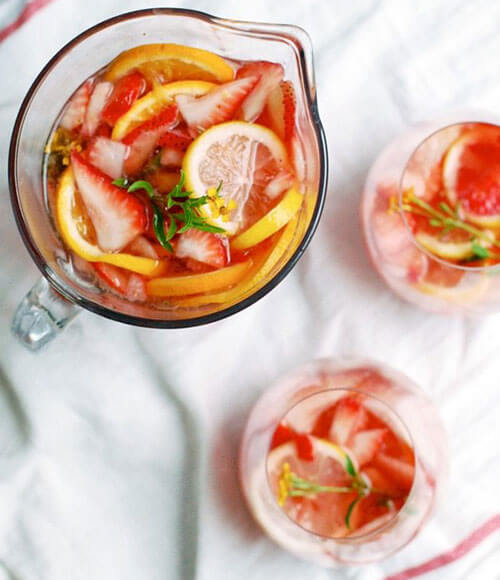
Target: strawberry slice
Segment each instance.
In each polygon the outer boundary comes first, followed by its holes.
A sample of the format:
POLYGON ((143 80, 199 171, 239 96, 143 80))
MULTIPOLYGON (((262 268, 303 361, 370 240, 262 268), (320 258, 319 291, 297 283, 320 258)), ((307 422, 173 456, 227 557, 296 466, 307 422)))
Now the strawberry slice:
POLYGON ((128 285, 129 273, 123 269, 105 263, 95 262, 93 266, 99 277, 103 280, 110 286, 122 294, 125 294, 128 285))
POLYGON ((184 155, 183 152, 177 149, 169 147, 163 147, 161 152, 160 161, 161 165, 169 167, 181 167, 184 155))
POLYGON ((131 301, 138 302, 144 302, 147 298, 146 287, 146 283, 144 278, 138 274, 128 272, 125 270, 109 264, 97 262, 92 264, 97 274, 104 282, 131 301))
POLYGON ((122 139, 122 143, 130 146, 129 153, 125 160, 124 168, 126 175, 133 175, 139 171, 156 148, 159 138, 163 133, 172 129, 177 122, 177 107, 175 104, 168 106, 157 115, 135 128, 122 139))
POLYGON ((136 273, 131 273, 129 279, 125 295, 126 295, 127 299, 134 302, 145 302, 147 298, 147 292, 146 281, 143 277, 136 273))
POLYGON ((296 99, 294 88, 290 81, 283 81, 270 92, 266 104, 272 129, 282 140, 288 143, 295 133, 296 99))
POLYGON ((158 146, 163 146, 181 151, 185 151, 193 139, 185 128, 178 127, 173 130, 164 132, 160 137, 158 141, 158 146))
POLYGON ((95 229, 99 247, 106 252, 119 251, 129 243, 138 235, 144 232, 147 226, 146 212, 143 204, 135 197, 124 190, 112 184, 111 178, 88 162, 78 153, 72 151, 71 162, 76 183, 81 196, 95 229))
POLYGON ((105 137, 96 137, 89 146, 88 151, 88 158, 90 163, 102 171, 113 179, 119 178, 123 173, 124 161, 128 151, 128 146, 105 137))
POLYGON ((267 99, 272 91, 277 88, 283 79, 284 70, 281 64, 264 61, 257 61, 242 66, 237 72, 236 77, 238 79, 250 77, 256 77, 259 79, 252 91, 243 102, 241 106, 241 114, 243 119, 247 121, 252 122, 256 120, 262 112, 266 104, 267 99))
POLYGON ((314 448, 312 440, 308 435, 304 434, 297 434, 294 439, 298 457, 304 461, 314 461, 314 448))
POLYGON ((295 181, 294 177, 291 172, 286 169, 282 169, 269 181, 265 188, 264 192, 268 198, 272 199, 276 199, 279 195, 288 190, 294 185, 295 181))
POLYGON ((384 438, 388 429, 382 428, 361 431, 355 434, 348 440, 347 445, 357 460, 360 467, 361 466, 371 461, 375 456, 382 444, 384 438))
POLYGON ((108 99, 113 90, 113 85, 109 82, 99 82, 95 86, 87 106, 85 117, 82 128, 82 135, 89 137, 93 136, 99 125, 102 113, 108 99))
POLYGON ((230 120, 236 111, 250 92, 257 84, 259 77, 247 75, 247 78, 236 80, 219 86, 203 96, 198 98, 188 95, 180 95, 176 96, 176 101, 179 107, 179 111, 189 127, 194 130, 204 130, 216 124, 230 120))
POLYGON ((146 80, 140 72, 133 72, 118 80, 102 112, 102 120, 112 126, 114 126, 117 120, 130 109, 134 102, 144 94, 147 88, 146 80))
POLYGON ((155 260, 159 259, 158 253, 155 248, 153 244, 144 236, 137 236, 126 248, 127 251, 134 255, 150 258, 155 260))
POLYGON ((176 256, 180 258, 189 258, 216 268, 221 268, 227 265, 229 261, 229 245, 226 237, 220 235, 191 228, 179 235, 175 252, 176 256))
POLYGON ((354 435, 362 426, 366 418, 366 411, 358 398, 351 396, 343 398, 337 403, 329 433, 329 438, 334 442, 340 445, 344 445, 350 437, 354 435))
POLYGON ((383 453, 379 453, 375 457, 373 461, 374 466, 380 470, 384 475, 390 479, 391 483, 403 492, 408 492, 412 486, 415 470, 413 465, 404 461, 395 458, 383 453))
POLYGON ((73 130, 80 126, 84 122, 85 114, 92 90, 92 80, 87 80, 76 92, 68 104, 65 110, 60 123, 61 127, 68 130, 73 130))
POLYGON ((284 423, 279 423, 274 432, 271 443, 270 450, 271 450, 295 438, 297 434, 294 429, 293 429, 284 423))

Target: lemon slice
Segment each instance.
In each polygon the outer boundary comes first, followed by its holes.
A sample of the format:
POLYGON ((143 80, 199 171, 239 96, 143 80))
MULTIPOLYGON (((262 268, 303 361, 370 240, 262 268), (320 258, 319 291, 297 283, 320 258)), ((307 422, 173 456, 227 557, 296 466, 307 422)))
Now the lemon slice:
POLYGON ((196 307, 211 304, 226 304, 242 300, 253 293, 260 284, 265 280, 288 250, 291 246, 297 232, 298 218, 293 218, 286 226, 271 250, 254 259, 254 264, 245 277, 235 286, 229 290, 224 291, 214 294, 207 294, 183 299, 176 301, 177 305, 183 307, 196 307))
POLYGON ((448 242, 442 241, 437 238, 436 237, 426 233, 417 233, 415 237, 416 240, 420 245, 431 253, 444 259, 460 261, 474 255, 473 244, 471 241, 455 242, 448 242))
POLYGON ((474 279, 465 282, 461 282, 457 285, 452 287, 435 284, 427 282, 419 282, 415 287, 421 292, 436 297, 440 298, 446 302, 458 304, 466 304, 475 302, 481 299, 489 288, 490 280, 486 274, 474 274, 474 279))
POLYGON ((139 70, 152 84, 162 84, 173 81, 191 79, 222 83, 230 81, 234 78, 234 71, 230 64, 219 56, 211 52, 197 48, 175 44, 148 44, 138 46, 123 52, 111 62, 105 75, 105 80, 113 82, 125 75, 132 70, 139 70))
POLYGON ((293 218, 301 207, 303 199, 303 195, 294 188, 291 188, 285 195, 281 201, 262 218, 244 232, 236 237, 230 245, 235 249, 242 250, 253 246, 268 238, 279 230, 293 218))
POLYGON ((63 174, 60 180, 56 194, 56 215, 60 233, 67 246, 79 256, 89 262, 103 262, 147 276, 154 276, 162 274, 166 266, 163 261, 124 253, 111 254, 102 252, 97 245, 92 244, 84 238, 79 229, 77 219, 74 214, 75 210, 75 184, 71 167, 69 167, 63 174))
POLYGON ((188 80, 174 82, 158 86, 134 103, 132 107, 123 115, 119 118, 114 127, 112 133, 112 139, 117 140, 123 139, 129 132, 142 123, 145 122, 157 114, 168 105, 174 102, 175 95, 190 95, 196 97, 204 95, 210 91, 216 86, 214 83, 204 81, 188 80))
POLYGON ((214 126, 203 133, 191 143, 186 152, 183 162, 183 169, 186 176, 186 188, 193 192, 193 196, 198 197, 206 195, 209 190, 221 186, 220 194, 228 208, 233 208, 225 215, 218 215, 207 210, 208 205, 201 208, 205 213, 205 217, 214 225, 224 228, 228 235, 233 235, 246 223, 253 223, 253 210, 264 197, 265 188, 270 179, 287 165, 287 153, 284 145, 274 132, 260 125, 241 121, 233 121, 214 126))
POLYGON ((208 292, 212 292, 234 284, 240 281, 252 264, 251 259, 246 262, 239 263, 207 273, 170 277, 163 277, 150 280, 147 284, 147 293, 152 296, 161 297, 171 297, 208 292))

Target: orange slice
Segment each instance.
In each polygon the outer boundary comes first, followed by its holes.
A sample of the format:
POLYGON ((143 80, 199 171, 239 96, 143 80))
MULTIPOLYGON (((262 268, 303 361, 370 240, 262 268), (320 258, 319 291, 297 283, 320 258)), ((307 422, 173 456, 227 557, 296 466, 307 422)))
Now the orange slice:
POLYGON ((84 235, 84 220, 81 208, 79 208, 76 199, 76 189, 71 166, 61 176, 56 194, 56 215, 60 233, 66 245, 79 256, 89 262, 101 262, 109 264, 147 276, 154 276, 161 275, 165 269, 164 261, 123 253, 103 253, 97 245, 90 242, 84 235))
POLYGON ((213 292, 235 284, 240 281, 250 267, 253 261, 249 260, 247 262, 239 263, 207 273, 170 277, 155 278, 147 283, 147 291, 148 295, 158 297, 173 297, 208 292, 213 292))
POLYGON ((131 131, 136 127, 152 118, 168 105, 173 103, 176 95, 190 95, 196 97, 204 95, 213 89, 216 85, 212 82, 192 80, 174 82, 158 86, 136 101, 128 111, 117 120, 112 132, 112 139, 117 140, 121 140, 131 131))
POLYGON ((207 294, 183 299, 176 301, 176 305, 184 307, 196 307, 211 304, 224 304, 242 300, 248 296, 264 283, 275 267, 291 247, 297 231, 298 219, 297 217, 289 222, 270 251, 264 253, 254 259, 254 264, 243 280, 231 289, 213 294, 207 294))
POLYGON ((153 85, 166 83, 178 80, 201 80, 220 83, 228 82, 234 78, 234 70, 223 58, 211 52, 197 48, 174 44, 147 44, 138 46, 123 52, 112 61, 104 77, 105 80, 113 82, 122 77, 133 70, 139 70, 153 85))

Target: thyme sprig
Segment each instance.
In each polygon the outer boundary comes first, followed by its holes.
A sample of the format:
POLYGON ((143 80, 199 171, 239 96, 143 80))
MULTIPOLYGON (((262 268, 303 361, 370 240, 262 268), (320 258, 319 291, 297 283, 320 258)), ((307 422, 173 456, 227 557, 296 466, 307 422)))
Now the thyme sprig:
POLYGON ((479 242, 482 242, 489 246, 494 246, 500 248, 500 242, 495 239, 490 232, 476 227, 464 221, 460 217, 460 207, 459 203, 453 210, 446 202, 439 203, 439 210, 415 195, 412 187, 404 192, 401 205, 402 210, 411 214, 423 216, 428 219, 429 224, 433 227, 441 230, 440 235, 443 236, 455 229, 459 229, 466 232, 471 235, 472 249, 475 258, 485 259, 491 257, 500 258, 500 254, 492 252, 479 242))
POLYGON ((319 493, 351 493, 355 492, 357 496, 349 505, 344 519, 346 528, 350 530, 350 521, 355 506, 364 497, 375 491, 361 475, 355 467, 349 455, 346 452, 344 458, 345 462, 344 467, 346 472, 352 478, 349 486, 335 486, 323 485, 300 477, 291 471, 289 462, 284 462, 279 480, 278 501, 280 506, 283 506, 288 497, 307 497, 315 495, 319 493))
POLYGON ((213 204, 215 198, 220 207, 224 209, 224 203, 219 201, 222 182, 216 190, 215 196, 209 191, 206 196, 196 197, 191 197, 192 193, 184 190, 185 175, 182 170, 179 181, 168 194, 161 194, 156 191, 150 182, 144 180, 140 180, 130 183, 124 176, 113 181, 114 185, 126 189, 130 193, 142 190, 146 192, 150 200, 153 211, 153 227, 158 242, 168 251, 173 252, 173 248, 170 242, 176 234, 180 234, 191 228, 212 233, 225 233, 224 229, 208 223, 207 218, 200 213, 200 207, 213 204), (168 223, 168 228, 165 232, 165 218, 168 223))

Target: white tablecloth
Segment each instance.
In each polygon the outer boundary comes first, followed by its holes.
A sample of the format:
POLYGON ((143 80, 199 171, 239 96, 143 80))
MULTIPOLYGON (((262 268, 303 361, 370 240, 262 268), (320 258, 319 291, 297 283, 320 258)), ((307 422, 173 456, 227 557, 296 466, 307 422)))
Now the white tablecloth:
MULTIPOLYGON (((0 336, 0 579, 21 580, 285 580, 341 578, 379 580, 449 550, 499 511, 500 369, 498 315, 482 320, 459 320, 427 314, 403 303, 388 291, 372 269, 362 246, 358 215, 360 193, 366 172, 380 148, 407 124, 455 108, 499 108, 500 4, 488 0, 435 2, 310 0, 232 2, 228 0, 197 0, 169 3, 233 18, 301 24, 310 34, 315 48, 319 106, 329 143, 332 169, 327 203, 318 234, 294 272, 266 298, 237 316, 206 327, 166 332, 135 329, 83 312, 67 331, 39 355, 24 350, 8 333, 15 305, 39 276, 16 232, 8 201, 6 158, 10 131, 23 95, 42 66, 65 43, 88 26, 117 13, 150 5, 145 0, 53 0, 0 45, 1 209, 0 281, 1 313, 0 336), (450 482, 444 499, 430 523, 412 544, 382 564, 331 572, 297 560, 267 540, 247 513, 237 484, 236 457, 245 418, 258 396, 277 375, 313 357, 345 354, 367 356, 390 363, 422 385, 439 406, 449 435, 451 458, 450 482)), ((500 534, 496 532, 458 561, 425 576, 431 580, 500 579, 500 534)))

